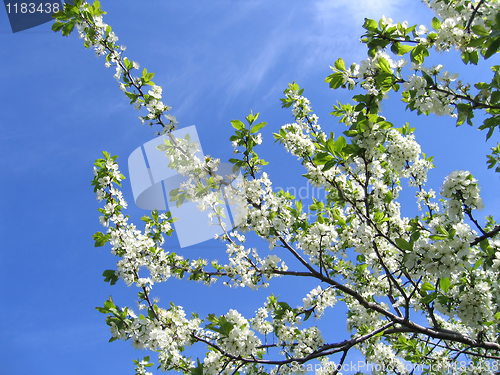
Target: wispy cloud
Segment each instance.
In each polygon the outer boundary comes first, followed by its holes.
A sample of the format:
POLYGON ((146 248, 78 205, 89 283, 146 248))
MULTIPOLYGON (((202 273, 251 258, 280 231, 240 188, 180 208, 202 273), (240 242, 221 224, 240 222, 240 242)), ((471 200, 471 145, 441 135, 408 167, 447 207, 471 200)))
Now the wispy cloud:
POLYGON ((178 100, 177 104, 172 103, 177 116, 181 118, 208 102, 215 96, 222 96, 216 112, 220 115, 237 102, 243 93, 256 95, 260 98, 276 95, 278 89, 281 93, 288 81, 304 82, 320 74, 328 74, 328 65, 332 65, 337 58, 343 57, 347 63, 360 60, 366 56, 366 50, 359 41, 362 31, 363 18, 367 17, 378 19, 383 15, 403 21, 408 7, 407 1, 399 0, 316 0, 306 4, 296 1, 272 3, 260 0, 236 3, 218 2, 206 8, 199 7, 195 17, 188 22, 208 31, 195 37, 184 31, 178 34, 185 39, 177 41, 169 57, 174 56, 176 75, 170 75, 166 87, 172 87, 178 100))
POLYGON ((244 62, 228 78, 228 90, 229 98, 233 97, 244 91, 248 91, 252 92, 259 88, 264 81, 272 86, 274 82, 265 81, 269 76, 270 72, 281 64, 290 62, 286 60, 294 55, 294 49, 301 46, 293 29, 290 28, 296 13, 294 8, 290 7, 288 13, 282 14, 282 18, 274 23, 272 28, 267 28, 264 33, 260 32, 258 36, 260 44, 257 54, 249 57, 241 62, 244 62))
POLYGON ((313 8, 316 13, 316 17, 318 21, 329 25, 341 23, 342 24, 351 24, 360 25, 365 17, 374 18, 379 18, 383 15, 390 17, 395 17, 399 15, 399 11, 402 0, 338 0, 334 1, 328 0, 318 0, 313 3, 313 8))

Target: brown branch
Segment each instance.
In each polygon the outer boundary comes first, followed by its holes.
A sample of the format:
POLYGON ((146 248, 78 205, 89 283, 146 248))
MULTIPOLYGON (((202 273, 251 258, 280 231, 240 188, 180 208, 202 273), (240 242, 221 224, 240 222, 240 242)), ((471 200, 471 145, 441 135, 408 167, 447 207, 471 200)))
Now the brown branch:
POLYGON ((478 244, 485 239, 494 237, 496 234, 500 232, 500 225, 497 225, 492 231, 488 232, 481 236, 476 238, 473 242, 470 243, 471 246, 477 245, 478 244))
POLYGON ((469 19, 467 24, 466 26, 466 30, 469 34, 471 30, 471 28, 470 30, 473 20, 477 14, 478 11, 480 7, 484 2, 486 0, 480 0, 480 1, 477 5, 473 10, 473 12, 470 19, 469 19))
POLYGON ((236 361, 240 361, 244 363, 256 363, 268 365, 283 365, 295 362, 302 364, 314 359, 341 352, 345 353, 354 346, 378 334, 385 331, 396 323, 390 322, 383 326, 365 335, 357 337, 337 343, 331 344, 327 344, 322 346, 312 353, 305 357, 299 358, 290 358, 283 360, 269 360, 236 356, 228 353, 218 345, 205 338, 192 334, 193 338, 208 345, 217 350, 226 357, 236 361))

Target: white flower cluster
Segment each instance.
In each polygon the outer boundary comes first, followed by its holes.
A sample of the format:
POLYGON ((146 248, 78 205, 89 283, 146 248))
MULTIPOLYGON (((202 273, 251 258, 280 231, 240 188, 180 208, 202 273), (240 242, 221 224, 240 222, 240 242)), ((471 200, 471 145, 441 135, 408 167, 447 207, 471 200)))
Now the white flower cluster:
POLYGON ((297 237, 297 248, 304 250, 305 254, 309 255, 311 264, 319 264, 319 259, 320 251, 329 250, 337 239, 338 235, 334 225, 329 225, 316 222, 306 231, 301 231, 297 237))
POLYGON ((401 360, 397 358, 393 348, 381 342, 380 342, 373 346, 373 350, 367 353, 366 354, 366 361, 372 363, 379 366, 375 366, 390 372, 403 375, 404 374, 410 374, 410 371, 401 360))
POLYGON ((232 355, 236 356, 249 357, 257 355, 257 348, 262 342, 256 337, 254 332, 250 328, 250 324, 240 313, 232 309, 225 315, 226 320, 233 325, 228 337, 221 337, 217 342, 224 350, 226 352, 232 355))
POLYGON ((149 360, 136 361, 134 360, 135 364, 136 362, 136 367, 135 372, 136 370, 136 375, 153 375, 151 372, 147 371, 146 367, 149 367, 150 363, 149 364, 149 360))
MULTIPOLYGON (((410 75, 403 85, 406 91, 411 93, 412 103, 417 110, 424 113, 433 113, 439 116, 448 115, 446 116, 456 117, 454 105, 456 101, 451 91, 447 90, 449 84, 457 79, 458 75, 453 73, 451 76, 449 72, 444 72, 442 75, 438 76, 438 80, 442 82, 442 84, 436 84, 434 89, 429 89, 428 84, 424 77, 416 74, 410 75)), ((412 64, 415 71, 422 71, 428 74, 438 74, 431 69, 427 69, 421 65, 412 64)))
POLYGON ((310 155, 314 152, 315 148, 314 144, 310 138, 307 134, 308 130, 304 129, 304 126, 298 123, 283 125, 282 128, 286 131, 285 148, 299 159, 303 158, 307 155, 310 155))
POLYGON ((419 206, 419 210, 423 210, 423 205, 427 206, 429 210, 435 212, 439 212, 439 204, 436 202, 432 202, 431 200, 436 198, 436 193, 433 189, 429 189, 428 191, 422 188, 421 190, 416 193, 418 208, 419 206))
POLYGON ((497 273, 500 266, 500 239, 496 239, 494 240, 490 240, 489 243, 492 248, 495 249, 495 253, 492 266, 494 270, 497 270, 497 273))
POLYGON ((263 172, 260 178, 252 180, 243 179, 237 186, 235 190, 225 191, 228 192, 229 201, 236 206, 237 213, 235 222, 239 230, 243 233, 250 230, 254 231, 262 238, 269 242, 270 249, 274 248, 276 244, 281 239, 290 239, 290 233, 289 229, 296 220, 285 207, 290 207, 292 203, 290 197, 283 194, 278 194, 272 191, 272 184, 266 172, 263 172))
MULTIPOLYGON (((212 225, 219 225, 225 230, 225 223, 221 218, 225 213, 225 204, 221 189, 223 184, 227 184, 232 181, 235 177, 234 175, 224 177, 217 174, 220 163, 220 159, 214 158, 207 156, 201 160, 196 154, 199 150, 198 142, 192 142, 188 134, 185 138, 177 138, 170 134, 168 140, 165 140, 165 144, 161 144, 157 146, 157 150, 164 151, 169 161, 169 168, 175 169, 180 174, 189 178, 179 185, 177 199, 187 199, 188 201, 197 203, 197 208, 202 211, 210 210, 208 217, 212 225)), ((236 198, 237 192, 233 193, 232 189, 228 187, 224 189, 225 193, 229 195, 233 202, 237 201, 241 204, 241 199, 236 198)), ((237 220, 243 220, 240 215, 237 220)), ((173 190, 168 194, 173 194, 173 190)))
POLYGON ((172 306, 169 310, 158 308, 156 312, 158 319, 146 319, 138 317, 135 314, 130 308, 125 308, 129 318, 127 324, 120 330, 112 321, 111 330, 114 338, 126 340, 131 339, 133 346, 137 349, 148 349, 153 351, 157 351, 160 363, 160 368, 165 371, 185 367, 186 363, 186 359, 180 354, 186 345, 190 345, 196 332, 200 329, 201 320, 197 318, 187 319, 185 313, 181 307, 172 306))
POLYGON ((413 134, 411 134, 404 136, 394 129, 391 129, 388 134, 387 151, 387 160, 389 164, 400 176, 405 178, 412 177, 409 181, 410 186, 417 186, 422 185, 426 182, 428 170, 432 168, 432 164, 428 161, 421 158, 421 150, 420 145, 416 142, 413 134))
MULTIPOLYGON (((435 0, 424 0, 424 2, 442 21, 439 29, 435 31, 437 33, 436 42, 436 49, 439 51, 444 51, 454 47, 468 51, 473 50, 474 47, 464 47, 467 43, 470 37, 466 31, 466 27, 473 14, 474 10, 478 5, 478 1, 464 0, 459 0, 450 2, 435 0)), ((495 17, 500 10, 500 4, 496 1, 484 1, 472 21, 469 27, 478 26, 485 27, 487 22, 494 22, 495 17)), ((421 42, 426 42, 426 38, 421 38, 421 42)), ((423 27, 421 34, 426 34, 423 27)))
POLYGON ((349 331, 353 331, 362 327, 371 327, 374 329, 382 327, 384 325, 384 321, 380 319, 380 315, 371 310, 366 309, 358 303, 355 299, 351 297, 347 297, 345 301, 349 310, 347 321, 347 327, 349 331))
POLYGON ((315 150, 315 146, 309 134, 311 132, 322 134, 321 127, 318 123, 318 116, 312 113, 312 110, 308 99, 300 95, 294 90, 288 88, 285 92, 287 100, 293 101, 292 108, 292 112, 295 117, 295 123, 285 125, 281 128, 286 137, 282 140, 287 150, 300 159, 312 154, 315 150))
POLYGON ((269 316, 269 313, 267 309, 263 307, 260 307, 257 311, 254 318, 253 318, 249 320, 253 329, 258 332, 264 335, 271 334, 269 333, 273 332, 273 328, 272 324, 268 321, 267 320, 269 316))
MULTIPOLYGON (((492 306, 492 301, 491 288, 487 280, 478 280, 457 297, 458 297, 461 301, 457 310, 457 314, 463 323, 464 324, 479 331, 483 329, 485 322, 489 322, 493 320, 493 314, 491 308, 485 308, 485 306, 492 306)), ((476 272, 478 275, 480 272, 476 272)))
POLYGON ((161 100, 162 87, 156 86, 153 86, 153 90, 149 90, 150 97, 146 107, 150 113, 146 116, 150 119, 154 119, 156 116, 171 108, 163 104, 161 100))
POLYGON ((337 301, 335 291, 336 290, 332 287, 323 290, 320 285, 309 292, 303 300, 305 310, 313 308, 316 317, 321 316, 326 308, 334 306, 337 301))
POLYGON ((360 65, 356 64, 353 73, 356 73, 358 79, 364 79, 363 88, 367 91, 368 95, 378 96, 381 93, 377 87, 375 77, 380 70, 379 64, 381 59, 383 59, 389 64, 391 72, 397 75, 400 73, 402 68, 407 64, 407 60, 403 58, 395 61, 391 58, 389 54, 381 50, 378 50, 373 58, 367 58, 366 60, 362 60, 360 65))
MULTIPOLYGON (((134 77, 129 73, 133 69, 139 69, 139 64, 134 61, 129 61, 126 57, 122 57, 122 52, 126 50, 126 46, 118 46, 116 43, 119 39, 108 24, 104 23, 101 15, 95 15, 90 19, 78 18, 76 24, 77 30, 80 36, 85 42, 86 48, 93 48, 97 56, 101 56, 106 55, 106 61, 105 66, 109 68, 116 65, 116 71, 114 78, 118 81, 120 90, 126 93, 128 97, 132 99, 131 103, 138 110, 145 106, 148 110, 149 114, 145 116, 138 116, 143 124, 147 120, 160 119, 163 114, 167 121, 160 134, 167 134, 176 128, 177 122, 176 118, 169 114, 165 114, 172 108, 161 101, 162 93, 162 87, 153 85, 152 89, 148 91, 148 95, 143 95, 140 89, 144 84, 150 84, 141 77, 134 77), (126 90, 130 87, 137 89, 132 94, 126 90), (88 33, 88 29, 93 29, 92 33, 88 33)), ((85 3, 79 8, 83 15, 92 13, 90 10, 91 4, 85 3)))
POLYGON ((349 231, 350 239, 353 247, 355 247, 356 251, 361 254, 367 254, 373 252, 373 246, 372 244, 375 237, 375 233, 373 228, 367 223, 362 221, 359 217, 355 217, 352 221, 352 225, 349 231))
POLYGON ((166 214, 159 214, 159 226, 152 226, 150 222, 146 224, 144 234, 132 224, 128 224, 128 218, 121 213, 121 208, 126 208, 127 204, 121 191, 113 187, 112 180, 121 181, 121 174, 116 163, 111 158, 106 160, 101 171, 94 167, 94 174, 98 183, 96 194, 98 200, 108 200, 101 212, 105 215, 100 217, 101 224, 108 228, 109 241, 112 247, 112 253, 121 257, 117 264, 118 268, 117 272, 128 286, 136 282, 138 286, 150 288, 156 282, 162 282, 170 277, 170 267, 167 260, 168 254, 162 251, 151 252, 150 249, 162 244, 164 240, 162 233, 168 233, 173 230, 166 214), (147 278, 138 278, 137 271, 142 267, 146 267, 151 275, 147 278), (100 172, 104 172, 104 176, 98 178, 100 172), (154 235, 159 236, 154 239, 154 235))
MULTIPOLYGON (((442 239, 438 241, 431 242, 427 237, 423 237, 416 241, 414 247, 414 252, 407 254, 406 266, 411 270, 411 274, 417 276, 431 275, 436 278, 443 277, 450 277, 455 274, 464 270, 464 267, 469 266, 470 240, 475 237, 469 226, 463 223, 459 223, 454 226, 457 235, 452 239, 442 239)), ((438 225, 439 221, 436 218, 430 225, 438 225)))
POLYGON ((462 220, 464 213, 463 205, 469 209, 476 209, 481 210, 484 206, 480 194, 480 189, 476 179, 474 179, 471 173, 467 171, 454 171, 447 176, 442 186, 442 196, 449 199, 445 204, 444 208, 450 219, 455 222, 462 220))
POLYGON ((270 280, 272 277, 279 276, 275 271, 284 271, 288 270, 287 265, 277 255, 269 255, 263 259, 259 256, 257 249, 247 249, 242 245, 237 245, 234 243, 228 243, 226 251, 229 257, 229 263, 224 267, 231 282, 225 282, 226 285, 237 287, 242 287, 246 286, 255 289, 262 287, 266 288, 269 284, 264 280, 270 280))
MULTIPOLYGON (((440 323, 444 328, 454 330, 468 336, 476 338, 479 332, 495 334, 491 329, 491 326, 483 324, 495 320, 491 309, 484 307, 493 305, 498 298, 498 285, 492 288, 490 279, 496 277, 496 271, 486 271, 476 269, 469 275, 465 277, 467 280, 467 287, 462 290, 455 288, 449 290, 446 296, 457 302, 452 307, 441 304, 438 300, 434 303, 435 308, 445 316, 453 317, 456 315, 460 319, 459 324, 451 324, 441 318, 440 323)), ((452 282, 459 282, 458 278, 461 277, 457 272, 452 278, 452 282)))
POLYGON ((273 322, 274 332, 282 353, 292 357, 298 358, 305 357, 309 355, 320 348, 324 343, 321 332, 317 327, 313 326, 308 328, 300 329, 297 327, 301 322, 300 316, 295 315, 292 310, 287 310, 281 319, 274 319, 273 322))

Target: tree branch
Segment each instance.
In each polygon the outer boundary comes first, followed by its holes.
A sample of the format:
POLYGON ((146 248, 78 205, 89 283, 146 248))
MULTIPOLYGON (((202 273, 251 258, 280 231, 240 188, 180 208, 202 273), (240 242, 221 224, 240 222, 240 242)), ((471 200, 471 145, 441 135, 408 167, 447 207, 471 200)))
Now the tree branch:
POLYGON ((481 236, 476 238, 473 242, 470 243, 471 246, 477 245, 478 244, 485 239, 494 237, 496 234, 500 232, 500 225, 497 225, 492 231, 488 232, 481 236))
POLYGON ((467 23, 466 27, 466 31, 469 33, 470 33, 473 20, 475 17, 479 9, 484 2, 486 0, 480 0, 476 7, 473 10, 473 12, 470 18, 467 23))

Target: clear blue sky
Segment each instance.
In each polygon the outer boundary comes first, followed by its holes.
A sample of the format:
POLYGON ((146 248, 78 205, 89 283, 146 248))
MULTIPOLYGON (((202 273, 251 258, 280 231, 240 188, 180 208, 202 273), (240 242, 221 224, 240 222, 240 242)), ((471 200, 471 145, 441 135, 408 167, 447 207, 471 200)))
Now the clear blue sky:
MULTIPOLYGON (((107 247, 95 249, 91 235, 101 229, 97 203, 91 185, 93 161, 105 150, 118 156, 122 172, 127 176, 126 158, 134 149, 153 138, 153 130, 140 125, 137 111, 132 108, 113 78, 114 70, 105 69, 103 58, 96 59, 93 52, 84 48, 76 33, 67 38, 50 31, 50 23, 15 34, 10 33, 6 11, 0 10, 0 183, 0 298, 0 375, 83 374, 133 374, 132 360, 148 354, 134 351, 130 344, 121 342, 107 343, 110 334, 103 315, 93 310, 112 294, 119 305, 133 304, 137 291, 120 284, 112 287, 103 282, 102 271, 114 268, 115 260, 107 247)), ((403 22, 430 24, 431 12, 415 0, 286 0, 205 1, 177 0, 122 1, 101 0, 102 8, 109 13, 104 19, 128 48, 125 55, 156 74, 154 81, 164 89, 164 103, 169 104, 181 127, 195 124, 205 153, 226 161, 233 153, 228 139, 232 132, 229 120, 244 118, 250 111, 259 112, 268 125, 263 131, 264 145, 259 155, 271 162, 267 170, 276 186, 301 188, 305 185, 300 164, 273 141, 272 134, 282 125, 292 121, 291 112, 281 108, 279 99, 288 82, 297 81, 310 99, 323 127, 338 134, 345 130, 329 113, 333 103, 349 101, 349 92, 331 91, 323 81, 336 59, 341 56, 348 64, 366 57, 366 51, 359 41, 364 16, 377 19, 384 15, 403 22)), ((498 176, 486 169, 485 155, 498 139, 497 132, 489 143, 485 143, 485 134, 467 126, 456 129, 452 118, 420 117, 404 111, 404 104, 394 100, 385 105, 384 114, 398 126, 410 120, 425 153, 435 156, 436 169, 430 175, 429 186, 438 191, 445 175, 456 169, 468 169, 480 180, 485 206, 480 218, 499 211, 498 176)), ((189 311, 223 314, 231 307, 240 310, 248 316, 263 304, 271 289, 256 293, 243 289, 232 290, 217 286, 208 289, 203 286, 174 281, 153 291, 166 306, 171 299, 189 311)), ((432 62, 444 64, 447 71, 460 72, 464 82, 491 76, 487 68, 465 70, 456 54, 434 56, 432 62)), ((207 256, 223 260, 225 248, 215 240, 178 251, 188 257, 207 256)), ((310 286, 282 279, 272 291, 276 294, 290 295, 290 289, 308 291, 310 286)), ((145 212, 135 207, 127 179, 123 190, 130 205, 129 214, 136 223, 145 212)), ((345 317, 338 313, 330 322, 339 331, 345 330, 345 317)), ((178 250, 177 238, 167 239, 166 247, 171 251, 178 250)), ((304 293, 290 300, 291 305, 301 303, 304 293)), ((415 216, 417 207, 412 204, 405 212, 415 216)), ((268 247, 263 241, 254 241, 265 251, 268 247)))

